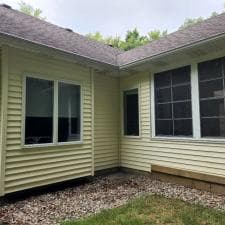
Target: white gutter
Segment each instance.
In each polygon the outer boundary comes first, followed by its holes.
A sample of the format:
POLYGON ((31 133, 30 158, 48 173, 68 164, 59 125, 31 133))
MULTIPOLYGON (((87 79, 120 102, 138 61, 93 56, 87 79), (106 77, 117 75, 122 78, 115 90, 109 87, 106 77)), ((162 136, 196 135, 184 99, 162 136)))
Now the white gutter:
POLYGON ((224 37, 225 39, 225 33, 214 36, 215 37, 210 38, 201 40, 184 46, 180 47, 164 52, 148 57, 138 60, 130 62, 130 63, 120 65, 119 68, 119 69, 124 70, 122 69, 127 69, 131 67, 137 66, 144 63, 149 62, 151 60, 159 59, 159 58, 171 55, 172 54, 176 53, 180 51, 187 50, 193 47, 198 46, 202 44, 207 43, 211 41, 215 41, 219 39, 224 37))
POLYGON ((75 53, 57 48, 53 46, 48 45, 34 41, 29 40, 16 35, 9 34, 1 31, 0 34, 0 36, 5 36, 16 39, 31 43, 32 44, 49 48, 59 51, 63 53, 69 54, 74 56, 79 57, 83 59, 85 59, 97 64, 105 65, 111 67, 115 69, 119 69, 120 68, 116 65, 103 61, 99 61, 91 57, 90 57, 76 53, 75 53))

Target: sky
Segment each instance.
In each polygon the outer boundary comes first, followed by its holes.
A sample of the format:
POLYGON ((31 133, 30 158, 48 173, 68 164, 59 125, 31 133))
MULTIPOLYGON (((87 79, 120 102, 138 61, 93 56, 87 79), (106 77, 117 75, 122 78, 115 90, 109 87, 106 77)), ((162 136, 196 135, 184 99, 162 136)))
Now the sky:
MULTIPOLYGON (((117 36, 124 37, 127 30, 133 30, 136 26, 142 35, 146 35, 149 31, 157 29, 162 30, 166 30, 170 33, 177 30, 180 25, 184 22, 185 18, 208 17, 214 11, 223 12, 225 0, 146 0, 23 0, 36 8, 42 9, 44 17, 50 22, 66 28, 70 28, 74 31, 83 34, 92 33, 97 31, 101 32, 104 36, 117 36)), ((9 5, 15 9, 18 9, 18 0, 0 0, 0 3, 4 3, 9 5)))

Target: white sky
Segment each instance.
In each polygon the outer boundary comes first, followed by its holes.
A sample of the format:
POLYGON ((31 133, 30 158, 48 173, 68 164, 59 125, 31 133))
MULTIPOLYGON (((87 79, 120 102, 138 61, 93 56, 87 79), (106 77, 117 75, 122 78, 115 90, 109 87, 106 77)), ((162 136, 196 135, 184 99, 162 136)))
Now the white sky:
MULTIPOLYGON (((148 31, 156 29, 164 30, 166 29, 170 32, 175 31, 183 22, 188 17, 194 18, 200 16, 205 17, 209 16, 213 11, 222 12, 225 1, 217 0, 112 0, 35 0, 23 0, 37 8, 41 8, 43 11, 43 16, 47 17, 48 21, 61 26, 73 29, 74 31, 82 34, 86 34, 90 32, 100 31, 104 36, 116 35, 124 37, 127 30, 137 27, 142 34, 147 34, 148 31)), ((0 3, 5 3, 10 5, 17 10, 18 7, 18 0, 0 0, 0 3)))

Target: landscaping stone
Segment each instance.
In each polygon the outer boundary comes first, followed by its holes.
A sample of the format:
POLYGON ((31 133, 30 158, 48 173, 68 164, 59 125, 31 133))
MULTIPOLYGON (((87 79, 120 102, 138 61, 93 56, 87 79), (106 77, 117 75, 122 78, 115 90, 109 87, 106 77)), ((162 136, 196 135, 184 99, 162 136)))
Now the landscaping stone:
POLYGON ((17 225, 54 225, 63 220, 76 219, 99 212, 103 209, 107 209, 120 206, 124 204, 129 200, 145 194, 158 194, 170 198, 177 198, 192 203, 214 208, 225 211, 225 196, 189 188, 183 186, 157 180, 149 175, 120 173, 116 173, 108 176, 95 177, 92 181, 77 186, 65 188, 66 189, 50 193, 42 194, 13 202, 4 201, 0 202, 0 224, 17 225))

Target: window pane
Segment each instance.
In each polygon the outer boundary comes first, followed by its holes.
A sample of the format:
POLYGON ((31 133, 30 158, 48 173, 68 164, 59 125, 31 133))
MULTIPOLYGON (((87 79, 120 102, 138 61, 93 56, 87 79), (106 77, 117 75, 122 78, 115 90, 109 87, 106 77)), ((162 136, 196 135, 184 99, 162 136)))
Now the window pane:
POLYGON ((81 96, 80 91, 81 93, 80 86, 78 85, 71 84, 60 82, 59 83, 58 110, 58 142, 62 142, 79 141, 80 139, 80 126, 81 122, 80 101, 81 96))
POLYGON ((175 103, 173 104, 174 118, 192 118, 192 111, 191 102, 178 102, 180 103, 175 103))
POLYGON ((222 60, 220 59, 215 59, 217 60, 213 60, 200 63, 198 66, 199 77, 200 81, 210 79, 222 77, 222 60))
POLYGON ((186 67, 179 68, 172 71, 172 84, 174 85, 190 82, 190 66, 186 66, 186 67))
POLYGON ((218 79, 220 80, 214 80, 210 81, 200 82, 199 89, 200 98, 216 97, 220 97, 224 96, 223 81, 223 79, 218 79))
POLYGON ((164 89, 160 89, 156 90, 156 94, 157 102, 161 103, 166 102, 170 102, 171 100, 171 88, 162 88, 164 89))
POLYGON ((163 72, 156 74, 155 73, 155 78, 154 83, 155 81, 155 87, 157 88, 161 87, 170 86, 171 84, 171 73, 170 71, 168 72, 163 72))
POLYGON ((177 136, 192 136, 192 119, 187 119, 185 120, 175 120, 174 123, 174 135, 177 136))
POLYGON ((192 135, 192 118, 191 95, 190 72, 190 66, 184 67, 156 74, 155 77, 155 107, 156 129, 156 135, 168 135, 172 136, 179 135, 185 135, 189 136, 192 135), (184 120, 179 120, 180 122, 175 121, 179 118, 184 120), (167 86, 166 88, 162 88, 163 86, 167 86))
POLYGON ((166 119, 170 118, 171 120, 172 116, 172 110, 171 103, 167 104, 158 104, 156 107, 156 118, 159 119, 166 119))
POLYGON ((138 89, 133 89, 135 90, 125 91, 124 94, 124 135, 137 136, 139 135, 139 112, 138 89))
POLYGON ((173 87, 173 101, 178 101, 191 99, 191 89, 190 85, 184 85, 186 86, 181 86, 173 87))
POLYGON ((26 78, 26 101, 25 124, 25 144, 32 144, 53 143, 53 86, 54 86, 53 82, 41 79, 30 78, 26 78))
POLYGON ((202 100, 200 103, 201 118, 202 117, 208 117, 221 116, 225 116, 224 105, 224 99, 215 99, 211 100, 202 100))
POLYGON ((223 118, 211 118, 207 119, 202 119, 201 122, 201 133, 202 137, 225 137, 225 119, 223 118))
POLYGON ((156 135, 163 135, 172 136, 173 134, 173 121, 171 120, 156 120, 156 135))

